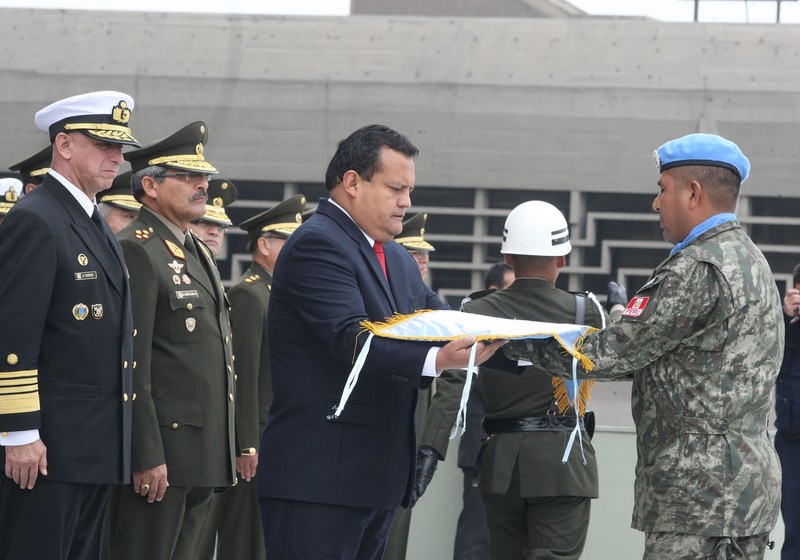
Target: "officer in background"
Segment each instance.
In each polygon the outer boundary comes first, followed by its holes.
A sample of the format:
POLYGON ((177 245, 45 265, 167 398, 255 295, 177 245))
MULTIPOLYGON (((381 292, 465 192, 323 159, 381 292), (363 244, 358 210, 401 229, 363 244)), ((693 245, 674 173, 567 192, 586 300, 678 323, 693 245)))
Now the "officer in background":
POLYGON ((394 240, 406 249, 416 261, 419 267, 421 275, 424 281, 427 281, 429 257, 429 253, 435 251, 435 247, 424 239, 425 227, 428 215, 427 213, 420 213, 403 222, 403 231, 396 236, 394 240))
POLYGON ((225 231, 232 223, 226 212, 226 208, 237 200, 238 192, 234 183, 226 179, 211 179, 207 190, 208 198, 204 215, 199 219, 192 222, 191 229, 210 249, 215 259, 221 254, 224 245, 225 231))
POLYGON ((0 178, 0 224, 17 201, 22 193, 22 182, 18 179, 11 177, 0 178))
MULTIPOLYGON (((781 472, 779 462, 767 429, 773 389, 784 349, 784 326, 776 284, 765 257, 742 229, 734 214, 741 184, 749 177, 750 163, 736 144, 719 136, 697 133, 667 142, 655 151, 660 190, 651 207, 658 213, 664 239, 676 246, 626 306, 619 321, 582 338, 580 350, 593 364, 593 368, 578 367, 580 377, 591 379, 632 378, 632 413, 637 433, 637 459, 632 528, 645 532, 645 559, 710 558, 763 558, 779 512, 781 472)), ((572 363, 547 341, 510 341, 509 357, 526 359, 554 374, 572 376, 572 363)))
POLYGON ((35 124, 48 133, 53 144, 53 162, 41 185, 23 197, 0 225, 0 357, 0 443, 3 447, 5 481, 0 490, 0 558, 64 560, 89 560, 98 558, 102 520, 106 510, 111 486, 130 482, 130 459, 133 332, 129 286, 120 245, 100 217, 93 201, 97 193, 109 187, 123 162, 122 145, 138 145, 128 125, 134 100, 124 92, 100 91, 62 99, 36 113, 35 124))
POLYGON ((152 560, 196 560, 198 545, 214 490, 235 484, 234 449, 234 376, 229 316, 225 297, 211 251, 189 229, 190 223, 205 213, 208 179, 217 170, 203 157, 208 135, 206 124, 198 120, 164 139, 124 155, 132 167, 132 194, 142 205, 138 219, 118 233, 130 274, 136 334, 134 341, 135 390, 132 464, 133 485, 119 489, 109 517, 111 559, 152 560))
MULTIPOLYGON (((482 368, 479 377, 485 396, 484 431, 489 434, 480 457, 479 485, 486 512, 491 544, 491 555, 494 560, 523 560, 529 558, 580 559, 588 530, 591 499, 598 496, 598 474, 594 450, 588 436, 584 434, 583 445, 576 442, 565 465, 562 458, 576 424, 576 414, 570 406, 563 379, 553 385, 550 375, 536 367, 528 367, 521 376, 512 376, 482 368)), ((516 207, 506 219, 501 250, 515 274, 515 281, 507 288, 464 303, 462 311, 497 317, 557 323, 574 323, 600 327, 609 319, 602 307, 584 294, 570 294, 554 286, 571 248, 567 221, 557 208, 543 201, 528 201, 516 207)), ((458 399, 442 400, 442 413, 431 416, 420 444, 421 451, 429 447, 443 459, 448 447, 448 439, 458 408, 458 399)), ((580 429, 585 430, 583 414, 589 397, 587 383, 579 391, 580 429)), ((459 378, 442 376, 438 381, 463 384, 463 375, 459 378)))
MULTIPOLYGON (((427 213, 418 213, 402 223, 403 230, 393 239, 408 251, 417 263, 423 281, 427 282, 429 258, 429 253, 435 250, 434 246, 424 239, 425 227, 428 215, 427 213)), ((402 560, 406 558, 406 554, 412 513, 411 507, 407 508, 399 507, 396 511, 388 537, 384 556, 384 560, 402 560)), ((418 438, 421 429, 425 422, 431 400, 431 388, 419 389, 415 420, 418 438)))
POLYGON ((53 150, 52 143, 45 148, 33 155, 9 167, 10 170, 19 172, 22 176, 23 188, 24 193, 26 194, 42 183, 46 174, 47 174, 52 160, 53 150))
POLYGON ((110 188, 98 194, 97 199, 100 214, 115 234, 137 218, 141 204, 131 195, 131 172, 127 171, 117 177, 110 188))
POLYGON ((234 335, 233 347, 236 358, 236 425, 238 446, 236 463, 240 481, 237 485, 216 496, 212 524, 213 534, 217 536, 217 557, 233 560, 256 560, 265 558, 264 538, 254 478, 259 457, 260 436, 265 426, 272 395, 269 359, 269 339, 266 322, 273 273, 277 257, 287 238, 300 226, 306 201, 302 194, 298 194, 261 213, 242 222, 239 227, 247 233, 249 238, 248 249, 252 257, 252 264, 238 283, 229 289, 228 294, 231 305, 231 321, 234 335))
POLYGON ((777 430, 775 437, 775 447, 780 459, 782 472, 781 509, 785 530, 781 556, 781 560, 794 560, 800 557, 800 476, 800 416, 797 412, 800 408, 800 263, 793 270, 793 287, 787 289, 783 302, 785 333, 785 348, 781 368, 776 383, 775 407, 776 417, 775 426, 777 430))

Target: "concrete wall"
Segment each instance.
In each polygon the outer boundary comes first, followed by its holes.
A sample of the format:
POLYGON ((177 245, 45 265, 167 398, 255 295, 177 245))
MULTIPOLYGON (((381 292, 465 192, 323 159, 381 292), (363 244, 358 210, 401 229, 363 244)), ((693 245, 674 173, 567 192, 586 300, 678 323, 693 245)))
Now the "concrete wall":
POLYGON ((796 191, 798 101, 800 89, 800 36, 794 26, 686 24, 598 19, 536 19, 387 17, 299 18, 3 9, 4 39, 0 45, 0 112, 3 116, 0 156, 7 165, 41 148, 47 137, 33 128, 32 113, 57 98, 94 89, 115 88, 132 93, 137 101, 132 127, 142 141, 157 140, 192 120, 203 119, 210 125, 209 158, 227 175, 243 179, 319 181, 336 142, 360 125, 380 120, 408 134, 421 149, 417 172, 418 185, 460 185, 544 189, 580 188, 586 191, 655 191, 651 151, 666 139, 698 130, 717 131, 738 141, 755 165, 748 190, 792 196, 796 191))

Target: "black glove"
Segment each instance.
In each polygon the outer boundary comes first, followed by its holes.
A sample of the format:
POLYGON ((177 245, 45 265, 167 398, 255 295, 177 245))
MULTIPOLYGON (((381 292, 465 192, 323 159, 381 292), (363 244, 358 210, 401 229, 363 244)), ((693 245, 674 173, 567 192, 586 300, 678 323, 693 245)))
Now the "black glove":
POLYGON ((412 491, 411 501, 409 507, 413 507, 425 491, 432 479, 438 465, 439 457, 439 453, 433 448, 426 446, 419 446, 417 453, 415 479, 412 491))
POLYGON ((610 281, 608 285, 607 308, 609 310, 615 305, 627 306, 629 300, 625 286, 622 284, 618 284, 614 281, 610 281))

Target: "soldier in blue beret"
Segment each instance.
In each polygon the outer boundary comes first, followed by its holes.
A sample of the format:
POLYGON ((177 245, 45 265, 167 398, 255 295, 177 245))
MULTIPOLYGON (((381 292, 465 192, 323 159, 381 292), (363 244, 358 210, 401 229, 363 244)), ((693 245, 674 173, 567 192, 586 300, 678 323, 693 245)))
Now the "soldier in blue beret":
MULTIPOLYGON (((722 558, 762 559, 779 512, 781 475, 778 459, 767 430, 771 404, 771 393, 780 367, 784 343, 784 328, 779 295, 767 260, 742 229, 734 215, 740 186, 749 177, 750 163, 735 143, 715 135, 691 134, 664 144, 655 151, 660 191, 652 205, 659 216, 664 239, 675 246, 626 306, 619 321, 586 337, 581 350, 594 364, 579 375, 587 379, 632 379, 632 411, 637 430, 637 455, 633 527, 645 533, 645 559, 722 558)), ((571 376, 572 364, 549 342, 509 342, 511 356, 527 359, 549 371, 571 376)))

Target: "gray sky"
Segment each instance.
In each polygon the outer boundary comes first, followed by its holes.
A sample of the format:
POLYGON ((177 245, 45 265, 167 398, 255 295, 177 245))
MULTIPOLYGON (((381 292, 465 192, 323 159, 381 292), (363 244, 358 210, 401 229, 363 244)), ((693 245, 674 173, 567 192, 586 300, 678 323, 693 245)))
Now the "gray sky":
MULTIPOLYGON (((351 0, 135 0, 125 3, 114 3, 107 0, 0 0, 0 7, 42 8, 57 9, 90 9, 105 10, 267 14, 280 15, 330 15, 343 16, 349 14, 351 0)), ((692 21, 694 12, 694 0, 568 0, 581 9, 593 15, 623 15, 646 16, 665 21, 692 21)), ((775 23, 777 2, 773 0, 700 0, 699 20, 703 22, 764 23, 775 23)), ((781 4, 781 22, 786 23, 800 23, 800 2, 784 0, 781 4)))

